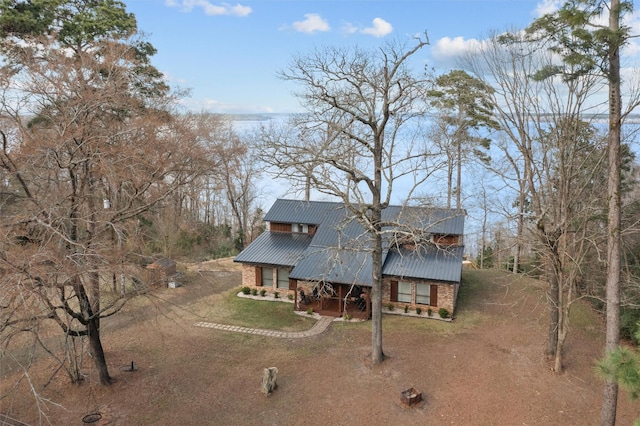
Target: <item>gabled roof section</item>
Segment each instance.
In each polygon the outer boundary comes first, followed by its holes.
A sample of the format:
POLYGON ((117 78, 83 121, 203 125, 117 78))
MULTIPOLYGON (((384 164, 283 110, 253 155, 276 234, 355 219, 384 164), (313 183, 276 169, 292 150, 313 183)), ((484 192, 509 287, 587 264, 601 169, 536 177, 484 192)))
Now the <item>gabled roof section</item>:
POLYGON ((389 206, 384 212, 387 220, 394 221, 402 225, 415 229, 421 229, 433 234, 460 235, 464 235, 464 223, 466 212, 464 209, 449 209, 408 206, 389 206))
POLYGON ((323 222, 326 218, 327 214, 342 207, 342 203, 332 202, 306 201, 282 199, 277 199, 263 219, 268 222, 273 222, 307 224, 312 224, 317 225, 323 222))
POLYGON ((311 242, 312 236, 307 234, 295 233, 264 232, 257 238, 234 259, 234 262, 285 266, 293 267, 301 259, 304 252, 311 242))
POLYGON ((371 272, 372 258, 370 252, 351 250, 339 249, 328 247, 310 246, 305 253, 303 257, 293 270, 290 272, 289 277, 295 279, 309 281, 324 281, 333 283, 350 284, 365 286, 371 286, 372 277, 371 272))
MULTIPOLYGON (((269 222, 318 225, 315 234, 276 232, 264 232, 235 258, 236 262, 294 267, 288 276, 293 279, 330 282, 371 286, 372 274, 371 237, 343 203, 278 199, 263 219, 269 222)), ((401 277, 456 282, 460 280, 463 247, 450 247, 439 249, 432 247, 413 249, 397 248, 393 243, 395 235, 394 224, 406 231, 417 229, 426 234, 464 235, 465 210, 431 208, 408 206, 389 206, 383 212, 382 218, 385 223, 385 230, 392 230, 383 238, 383 274, 401 277)))
POLYGON ((439 247, 434 244, 430 244, 427 246, 421 246, 415 249, 402 249, 390 251, 383 266, 383 275, 394 276, 401 278, 407 278, 424 279, 451 282, 459 282, 461 277, 464 246, 447 246, 439 247))
MULTIPOLYGON (((299 262, 289 275, 292 279, 315 281, 324 281, 336 283, 371 286, 372 276, 371 237, 364 229, 360 223, 353 219, 347 209, 340 204, 327 211, 324 222, 319 227, 310 245, 299 262)), ((384 250, 383 257, 387 254, 384 250)))

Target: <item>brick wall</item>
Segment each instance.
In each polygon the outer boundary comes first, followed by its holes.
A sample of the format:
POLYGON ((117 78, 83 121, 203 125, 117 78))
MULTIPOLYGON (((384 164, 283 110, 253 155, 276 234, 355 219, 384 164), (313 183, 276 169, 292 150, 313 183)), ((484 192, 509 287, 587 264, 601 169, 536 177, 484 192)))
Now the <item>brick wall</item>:
MULTIPOLYGON (((455 309, 454 300, 456 300, 459 284, 442 283, 422 281, 416 281, 419 282, 434 285, 438 285, 438 291, 437 306, 430 306, 435 313, 439 308, 446 308, 452 315, 455 309)), ((260 286, 256 287, 255 283, 256 277, 254 265, 242 264, 242 285, 252 288, 265 289, 271 293, 278 291, 280 295, 294 294, 294 291, 285 289, 277 289, 277 268, 273 268, 273 278, 274 288, 268 288, 260 286)), ((385 278, 383 281, 382 294, 382 301, 384 306, 390 304, 391 278, 385 278)), ((298 289, 303 289, 307 295, 312 294, 313 286, 318 283, 312 282, 306 282, 300 281, 297 283, 298 289)), ((428 306, 409 303, 410 308, 414 309, 419 306, 425 309, 430 307, 428 306)), ((396 302, 394 304, 399 308, 403 308, 408 304, 404 302, 396 302)), ((415 281, 412 281, 412 300, 415 300, 415 281)))
POLYGON ((264 289, 271 293, 277 291, 280 296, 285 296, 285 298, 287 294, 294 294, 294 290, 289 290, 286 288, 277 288, 277 269, 279 268, 268 266, 272 268, 273 277, 273 286, 271 287, 256 286, 256 265, 242 264, 242 286, 260 289, 258 290, 264 289))
POLYGON ((256 280, 255 267, 254 265, 242 264, 242 286, 255 287, 256 280))
MULTIPOLYGON (((450 314, 453 314, 455 306, 454 305, 454 301, 456 297, 459 284, 441 283, 436 282, 409 280, 404 280, 412 283, 412 303, 400 302, 391 302, 391 278, 384 278, 382 288, 382 300, 383 306, 393 303, 397 308, 404 308, 404 306, 409 305, 412 310, 419 306, 425 309, 430 307, 435 313, 439 308, 444 308, 448 310, 450 314), (438 286, 437 306, 430 306, 414 303, 416 290, 415 282, 417 282, 438 286)), ((393 280, 397 280, 395 277, 393 280)))

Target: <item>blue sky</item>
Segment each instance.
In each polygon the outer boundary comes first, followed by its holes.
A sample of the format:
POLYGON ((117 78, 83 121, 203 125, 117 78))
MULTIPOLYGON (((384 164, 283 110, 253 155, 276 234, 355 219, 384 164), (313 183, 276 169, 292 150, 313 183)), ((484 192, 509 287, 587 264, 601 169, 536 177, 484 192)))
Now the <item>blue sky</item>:
POLYGON ((294 54, 303 54, 325 46, 357 45, 362 48, 379 46, 388 37, 409 38, 413 35, 427 31, 431 45, 421 51, 421 61, 438 70, 446 71, 452 67, 456 55, 492 31, 525 27, 543 12, 552 10, 559 2, 552 0, 277 0, 245 0, 225 2, 214 0, 124 0, 128 10, 136 15, 140 31, 145 32, 151 42, 159 51, 152 61, 165 75, 172 86, 190 89, 192 95, 182 102, 189 110, 223 113, 284 113, 300 111, 297 101, 290 93, 295 87, 277 78, 277 71, 285 68, 294 54))

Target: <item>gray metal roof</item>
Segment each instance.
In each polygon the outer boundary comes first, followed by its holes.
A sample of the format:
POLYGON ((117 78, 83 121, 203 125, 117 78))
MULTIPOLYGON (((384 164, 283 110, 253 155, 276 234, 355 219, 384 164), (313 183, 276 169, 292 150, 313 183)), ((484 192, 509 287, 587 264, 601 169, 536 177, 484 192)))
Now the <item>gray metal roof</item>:
POLYGON ((312 246, 305 252, 303 257, 293 270, 290 272, 289 277, 293 279, 315 281, 323 281, 335 283, 352 284, 366 286, 371 286, 372 277, 371 274, 371 268, 372 260, 370 252, 366 251, 344 250, 340 250, 335 248, 312 246))
POLYGON ((452 282, 459 282, 461 277, 464 246, 444 247, 438 248, 435 244, 431 244, 414 250, 404 249, 390 251, 383 266, 383 275, 390 276, 395 276, 401 278, 412 278, 432 280, 452 282))
MULTIPOLYGON (((425 230, 430 232, 454 235, 462 235, 464 231, 464 220, 467 212, 462 209, 448 209, 427 207, 390 205, 383 212, 383 220, 406 226, 425 230)), ((311 224, 319 225, 328 220, 333 223, 337 220, 343 220, 352 216, 345 207, 343 203, 323 201, 306 201, 283 199, 278 199, 264 217, 264 221, 271 222, 311 224)))
POLYGON ((464 209, 449 209, 425 207, 407 206, 389 206, 384 210, 389 220, 410 228, 423 230, 431 233, 453 235, 463 235, 464 231, 464 223, 466 212, 464 209))
MULTIPOLYGON (((290 200, 278 199, 265 217, 265 221, 287 223, 313 224, 318 226, 315 235, 273 232, 265 232, 236 257, 236 262, 289 266, 295 266, 289 276, 294 279, 332 282, 370 286, 372 280, 371 237, 342 203, 290 200)), ((463 247, 455 247, 450 255, 440 251, 432 252, 426 249, 410 252, 390 250, 391 237, 383 239, 383 274, 388 275, 457 282, 460 278, 463 247)), ((396 222, 399 228, 417 228, 429 233, 460 235, 464 233, 465 210, 425 208, 409 206, 390 206, 383 211, 383 220, 391 225, 396 222)))
POLYGON ((273 222, 307 224, 313 224, 318 225, 324 221, 328 213, 333 211, 342 207, 342 203, 332 202, 307 201, 283 199, 277 199, 263 219, 268 222, 273 222))
POLYGON ((307 248, 312 239, 312 235, 306 234, 271 232, 264 232, 257 238, 234 259, 235 262, 272 265, 293 266, 301 259, 304 252, 307 248))

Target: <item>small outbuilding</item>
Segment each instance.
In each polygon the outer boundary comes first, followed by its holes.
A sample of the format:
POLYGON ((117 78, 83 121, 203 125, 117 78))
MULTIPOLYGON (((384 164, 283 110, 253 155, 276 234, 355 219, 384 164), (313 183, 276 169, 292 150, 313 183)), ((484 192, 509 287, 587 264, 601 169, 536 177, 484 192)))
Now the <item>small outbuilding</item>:
POLYGON ((177 280, 179 276, 176 270, 176 262, 168 258, 161 258, 148 265, 146 269, 146 276, 148 286, 168 286, 171 284, 172 288, 178 287, 177 280))

